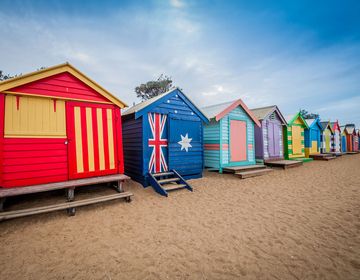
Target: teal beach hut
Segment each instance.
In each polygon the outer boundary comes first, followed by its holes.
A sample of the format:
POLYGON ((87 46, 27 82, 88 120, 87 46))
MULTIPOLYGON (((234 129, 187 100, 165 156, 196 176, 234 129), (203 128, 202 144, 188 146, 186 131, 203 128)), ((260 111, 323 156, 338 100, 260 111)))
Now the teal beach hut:
POLYGON ((203 108, 202 110, 211 121, 204 126, 204 157, 205 167, 214 169, 222 172, 223 168, 240 166, 255 165, 255 147, 254 126, 260 126, 260 123, 253 113, 249 109, 240 99, 233 102, 229 102, 203 108))

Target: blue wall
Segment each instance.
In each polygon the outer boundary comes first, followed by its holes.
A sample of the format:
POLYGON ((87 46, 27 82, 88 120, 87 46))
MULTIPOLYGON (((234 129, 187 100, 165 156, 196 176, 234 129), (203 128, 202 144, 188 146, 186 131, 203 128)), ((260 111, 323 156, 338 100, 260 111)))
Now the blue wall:
POLYGON ((201 177, 204 165, 203 136, 203 125, 202 120, 193 109, 193 105, 184 100, 182 95, 174 93, 169 94, 161 99, 161 103, 156 103, 155 107, 151 105, 144 109, 146 112, 135 121, 135 114, 128 116, 123 120, 123 124, 125 163, 125 173, 130 175, 133 179, 139 182, 145 186, 149 186, 148 182, 149 162, 153 148, 149 147, 148 142, 152 135, 148 118, 148 113, 158 113, 167 115, 166 128, 162 137, 168 139, 168 147, 165 152, 168 169, 176 169, 185 179, 201 177), (184 138, 187 134, 192 139, 190 143, 192 147, 189 147, 187 153, 185 149, 181 150, 181 145, 177 143, 181 140, 181 134, 184 138), (131 116, 131 120, 126 119, 131 116))
POLYGON ((135 180, 142 183, 143 179, 142 173, 143 165, 143 152, 142 122, 142 118, 136 119, 127 117, 123 117, 122 124, 123 140, 124 160, 125 174, 129 176, 135 180))

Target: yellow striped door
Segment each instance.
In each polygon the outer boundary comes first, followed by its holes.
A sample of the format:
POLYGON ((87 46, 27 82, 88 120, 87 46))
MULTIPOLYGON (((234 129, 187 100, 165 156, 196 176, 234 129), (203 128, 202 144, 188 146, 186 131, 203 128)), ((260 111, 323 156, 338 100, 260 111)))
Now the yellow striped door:
POLYGON ((80 178, 105 175, 113 174, 117 173, 117 156, 115 114, 113 106, 89 104, 80 102, 69 102, 67 105, 67 128, 69 143, 69 174, 70 178, 80 178))

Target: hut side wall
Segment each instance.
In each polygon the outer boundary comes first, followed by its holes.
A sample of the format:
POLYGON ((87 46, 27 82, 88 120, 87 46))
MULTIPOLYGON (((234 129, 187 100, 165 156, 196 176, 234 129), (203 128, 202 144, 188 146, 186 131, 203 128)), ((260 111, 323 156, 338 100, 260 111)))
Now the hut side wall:
POLYGON ((257 126, 254 127, 255 137, 255 155, 256 159, 263 160, 264 158, 264 142, 263 133, 264 125, 266 125, 266 121, 262 120, 261 123, 261 127, 257 127, 257 126))
POLYGON ((123 118, 122 126, 123 140, 124 160, 125 174, 129 176, 133 179, 138 182, 143 183, 143 142, 142 121, 142 117, 137 119, 131 118, 123 118))
POLYGON ((221 134, 222 136, 222 143, 228 147, 222 151, 221 165, 222 167, 244 165, 255 164, 255 142, 254 125, 253 121, 241 107, 237 107, 226 116, 222 120, 221 134), (229 139, 230 139, 229 134, 229 124, 231 119, 234 119, 246 121, 247 125, 247 160, 245 161, 233 163, 234 162, 229 162, 229 150, 230 146, 229 139))
POLYGON ((210 123, 204 126, 204 155, 205 167, 220 169, 220 122, 217 122, 214 118, 210 123))

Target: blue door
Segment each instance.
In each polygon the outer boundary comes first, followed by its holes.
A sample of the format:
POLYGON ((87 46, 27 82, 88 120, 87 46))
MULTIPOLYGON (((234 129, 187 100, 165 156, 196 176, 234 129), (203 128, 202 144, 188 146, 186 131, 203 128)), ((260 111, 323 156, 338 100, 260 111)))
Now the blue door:
POLYGON ((174 169, 178 171, 180 175, 187 176, 201 173, 203 168, 203 158, 202 135, 202 126, 200 121, 185 120, 181 119, 169 118, 169 144, 168 148, 169 158, 169 169, 174 169))

